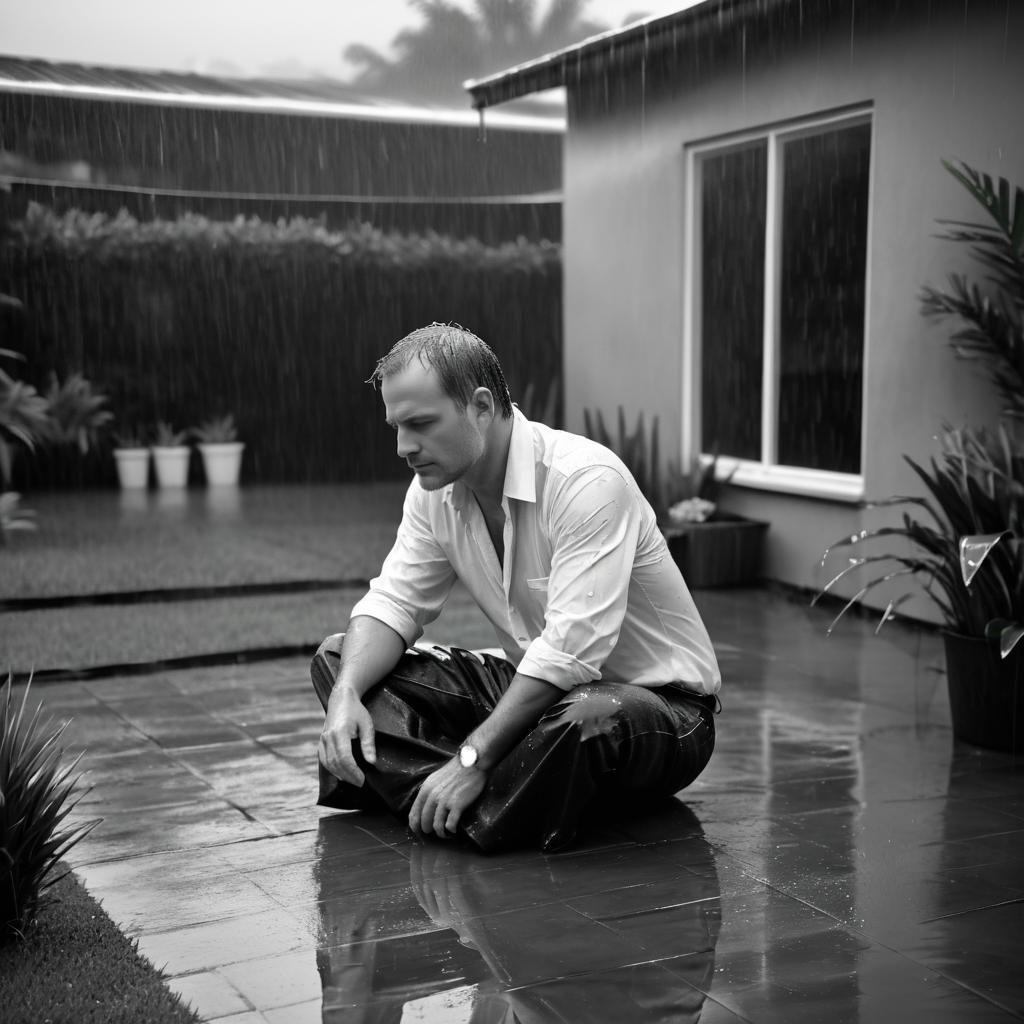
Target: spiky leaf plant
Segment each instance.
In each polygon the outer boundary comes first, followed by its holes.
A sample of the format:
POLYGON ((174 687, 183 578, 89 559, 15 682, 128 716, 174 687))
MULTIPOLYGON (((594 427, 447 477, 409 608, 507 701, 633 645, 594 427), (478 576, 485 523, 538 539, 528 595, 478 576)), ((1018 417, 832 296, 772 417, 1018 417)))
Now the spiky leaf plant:
POLYGON ((186 441, 188 436, 188 432, 184 430, 179 431, 174 429, 169 422, 161 420, 157 422, 154 433, 154 445, 158 447, 175 447, 183 445, 186 441))
POLYGON ((38 911, 43 893, 64 875, 56 873, 59 862, 99 821, 68 825, 64 821, 87 790, 78 789, 82 775, 75 773, 79 757, 64 765, 59 741, 68 723, 55 727, 51 720, 42 721, 42 704, 31 715, 27 713, 28 685, 19 704, 13 700, 13 680, 9 675, 0 695, 0 944, 24 933, 38 911))
MULTIPOLYGON (((862 531, 827 548, 822 565, 833 551, 842 548, 872 549, 879 538, 899 538, 908 543, 899 554, 877 553, 856 556, 823 587, 822 594, 866 565, 879 570, 850 600, 831 624, 874 588, 900 578, 916 578, 941 611, 947 630, 969 636, 997 638, 1004 658, 1024 635, 1024 453, 1020 441, 1024 427, 1024 191, 1001 178, 997 181, 965 164, 943 163, 946 168, 988 214, 988 223, 940 220, 948 229, 945 238, 967 244, 985 274, 980 285, 961 274, 950 274, 947 291, 926 286, 922 293, 922 310, 926 316, 954 321, 952 344, 958 357, 984 360, 990 379, 1003 402, 1002 421, 997 431, 944 429, 942 456, 925 467, 903 456, 925 487, 928 497, 897 497, 874 505, 914 505, 928 514, 923 520, 905 512, 900 525, 862 531)), ((879 627, 913 594, 909 591, 887 604, 879 627)))
POLYGON ((528 419, 541 422, 551 427, 557 427, 557 411, 559 398, 561 391, 561 381, 558 373, 547 379, 546 394, 542 397, 541 391, 542 385, 533 379, 529 380, 517 404, 520 409, 528 419))
POLYGON ((204 421, 190 432, 195 439, 201 443, 219 444, 237 441, 238 432, 232 413, 219 417, 212 417, 204 421))
POLYGON ((664 488, 659 453, 659 425, 657 416, 653 417, 649 442, 642 411, 638 416, 636 427, 631 433, 627 428, 624 410, 621 404, 618 408, 618 436, 614 439, 605 424, 603 416, 599 409, 593 417, 589 409, 584 409, 585 435, 612 450, 627 467, 641 491, 660 516, 665 506, 664 488))
MULTIPOLYGON (((1024 455, 1012 445, 1005 426, 992 435, 983 430, 976 431, 945 429, 941 457, 925 466, 903 456, 928 491, 928 497, 897 496, 872 506, 910 505, 925 511, 927 518, 904 512, 901 524, 860 531, 828 547, 822 560, 824 566, 832 552, 843 549, 868 550, 868 554, 850 557, 847 565, 828 581, 815 601, 844 578, 868 566, 877 571, 836 616, 832 626, 871 590, 900 578, 915 578, 940 610, 947 630, 969 636, 998 638, 1004 658, 1024 635, 1024 482, 1024 455), (877 540, 896 538, 909 542, 905 553, 877 552, 877 540)), ((879 628, 914 592, 910 591, 889 602, 879 623, 879 628)))

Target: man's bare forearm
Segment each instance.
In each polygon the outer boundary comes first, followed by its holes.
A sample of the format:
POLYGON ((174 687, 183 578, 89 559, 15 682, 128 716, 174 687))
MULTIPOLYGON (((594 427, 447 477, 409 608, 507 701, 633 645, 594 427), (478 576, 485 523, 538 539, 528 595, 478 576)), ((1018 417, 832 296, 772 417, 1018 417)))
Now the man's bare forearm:
POLYGON ((361 699, 368 690, 379 682, 395 667, 407 647, 404 640, 395 630, 371 616, 360 615, 350 620, 341 651, 341 667, 335 683, 335 692, 342 687, 361 699))
POLYGON ((409 813, 409 825, 415 832, 432 833, 440 837, 456 832, 463 814, 479 797, 485 787, 487 774, 537 723, 545 711, 565 694, 563 690, 543 680, 517 673, 488 718, 473 730, 466 739, 478 750, 479 758, 474 767, 463 767, 459 758, 453 757, 425 779, 418 792, 409 813))
POLYGON ((472 731, 466 740, 476 748, 479 754, 479 766, 486 771, 492 769, 538 722, 543 713, 558 700, 565 696, 565 691, 541 679, 517 673, 488 718, 472 731))

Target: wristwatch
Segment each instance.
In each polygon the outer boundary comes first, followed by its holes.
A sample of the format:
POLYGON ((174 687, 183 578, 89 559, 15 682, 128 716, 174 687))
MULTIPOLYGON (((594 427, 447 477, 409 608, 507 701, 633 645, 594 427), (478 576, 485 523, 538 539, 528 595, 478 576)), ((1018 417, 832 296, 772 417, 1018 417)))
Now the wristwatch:
POLYGON ((464 768, 474 767, 477 763, 479 755, 478 750, 471 744, 467 742, 462 744, 458 753, 460 763, 464 768))

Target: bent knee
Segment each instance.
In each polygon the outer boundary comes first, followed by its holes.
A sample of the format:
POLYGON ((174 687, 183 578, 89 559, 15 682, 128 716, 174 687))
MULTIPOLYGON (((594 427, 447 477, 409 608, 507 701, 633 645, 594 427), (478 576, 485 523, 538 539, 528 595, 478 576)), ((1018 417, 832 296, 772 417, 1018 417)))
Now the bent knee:
POLYGON ((583 684, 573 689, 543 717, 548 720, 553 720, 578 727, 581 739, 610 734, 627 714, 623 701, 605 685, 583 684))
POLYGON ((316 655, 332 655, 339 658, 344 638, 346 633, 337 633, 328 636, 322 641, 317 650, 316 655))

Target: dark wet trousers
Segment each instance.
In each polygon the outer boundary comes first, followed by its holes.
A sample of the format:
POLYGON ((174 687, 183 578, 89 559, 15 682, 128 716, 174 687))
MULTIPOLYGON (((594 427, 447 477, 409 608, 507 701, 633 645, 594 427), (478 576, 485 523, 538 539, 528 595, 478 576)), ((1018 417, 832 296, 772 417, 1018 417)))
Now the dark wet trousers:
MULTIPOLYGON (((581 823, 597 811, 617 809, 673 794, 691 783, 707 765, 715 745, 714 698, 697 694, 675 683, 656 688, 598 682, 576 686, 544 712, 536 726, 492 769, 482 795, 465 814, 459 828, 484 852, 531 844, 551 853, 572 844, 581 823)), ((363 697, 375 727, 377 764, 366 763, 356 742, 353 751, 366 780, 361 788, 337 779, 320 765, 319 805, 341 809, 388 810, 406 819, 423 780, 453 757, 466 736, 489 715, 511 682, 516 668, 504 659, 454 648, 407 649, 393 671, 363 697)), ((312 661, 311 672, 315 691, 325 710, 339 663, 343 633, 327 637, 312 661)))

